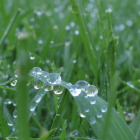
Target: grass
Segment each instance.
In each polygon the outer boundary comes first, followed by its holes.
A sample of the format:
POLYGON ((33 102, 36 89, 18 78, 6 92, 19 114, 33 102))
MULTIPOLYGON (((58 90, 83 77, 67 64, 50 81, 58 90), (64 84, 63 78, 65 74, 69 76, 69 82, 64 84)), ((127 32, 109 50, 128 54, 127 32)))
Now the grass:
MULTIPOLYGON (((140 35, 139 28, 139 6, 138 2, 116 1, 107 0, 109 1, 90 0, 86 1, 72 0, 66 1, 62 0, 46 1, 20 1, 14 0, 13 2, 2 0, 0 7, 0 97, 0 140, 6 139, 7 136, 9 140, 14 140, 18 139, 23 140, 32 139, 36 140, 55 139, 64 140, 69 139, 80 139, 125 140, 134 140, 140 138, 139 123, 140 116, 139 105, 140 105, 139 98, 140 89, 139 40, 140 35), (59 73, 63 81, 57 85, 64 87, 63 93, 58 95, 51 91, 44 91, 42 87, 47 79, 28 72, 35 67, 40 67, 43 71, 51 73, 59 73), (79 96, 73 96, 73 92, 68 85, 73 85, 79 80, 84 80, 98 88, 98 96, 85 98, 84 97, 86 93, 82 91, 79 96), (36 78, 40 89, 35 89, 33 85, 36 78), (101 110, 102 107, 107 107, 107 112, 103 113, 101 110), (15 78, 14 73, 17 68, 19 76, 15 78), (93 105, 89 103, 93 99, 97 102, 93 105), (79 113, 85 114, 85 118, 80 117, 79 113), (11 82, 17 85, 12 86, 11 82), (70 135, 76 132, 76 134, 70 135)), ((50 86, 54 86, 52 83, 50 86)))

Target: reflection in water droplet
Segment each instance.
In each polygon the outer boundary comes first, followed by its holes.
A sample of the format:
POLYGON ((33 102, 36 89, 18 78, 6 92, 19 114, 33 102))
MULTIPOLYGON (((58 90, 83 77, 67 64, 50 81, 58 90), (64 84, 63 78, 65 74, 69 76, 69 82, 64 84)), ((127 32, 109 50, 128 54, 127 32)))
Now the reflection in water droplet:
POLYGON ((107 111, 107 107, 103 106, 102 108, 101 106, 101 112, 105 113, 107 111))
POLYGON ((70 135, 72 137, 82 137, 83 135, 80 131, 76 130, 75 130, 71 132, 70 135))
POLYGON ((96 104, 96 100, 95 99, 91 99, 90 102, 90 104, 96 104))
POLYGON ((92 85, 88 86, 85 90, 85 91, 87 95, 87 96, 92 97, 96 96, 98 94, 98 90, 96 86, 92 85))
POLYGON ((90 124, 92 125, 96 123, 96 121, 95 117, 91 117, 90 120, 90 124))
POLYGON ((53 87, 53 92, 56 94, 61 94, 63 92, 64 88, 62 86, 58 85, 54 86, 53 87))
POLYGON ((70 89, 69 88, 70 93, 74 96, 79 96, 79 95, 81 92, 81 90, 79 86, 77 85, 72 85, 70 89))
POLYGON ((50 73, 47 78, 48 83, 53 84, 60 84, 61 82, 61 76, 59 74, 55 73, 50 73))
POLYGON ((76 84, 77 85, 83 90, 85 90, 86 87, 89 86, 89 83, 83 80, 79 80, 76 84))
POLYGON ((45 82, 44 85, 44 91, 49 91, 53 89, 51 85, 49 83, 45 82))

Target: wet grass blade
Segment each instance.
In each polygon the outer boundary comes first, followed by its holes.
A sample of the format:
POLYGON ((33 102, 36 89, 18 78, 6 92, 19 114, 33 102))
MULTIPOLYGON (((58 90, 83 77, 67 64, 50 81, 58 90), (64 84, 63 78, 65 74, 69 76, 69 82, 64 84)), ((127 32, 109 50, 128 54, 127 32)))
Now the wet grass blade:
POLYGON ((118 111, 121 117, 125 120, 125 118, 121 107, 120 104, 119 100, 117 98, 116 102, 116 106, 117 104, 118 111))
POLYGON ((2 47, 2 45, 5 39, 9 33, 15 21, 21 10, 19 9, 18 8, 17 12, 16 12, 11 20, 11 21, 5 31, 1 39, 0 40, 0 47, 2 47))
POLYGON ((3 115, 1 105, 0 107, 0 131, 4 140, 6 140, 6 137, 10 135, 10 132, 6 121, 3 115))
POLYGON ((99 72, 97 62, 96 58, 97 59, 93 53, 93 51, 91 47, 91 45, 89 41, 89 39, 86 33, 86 29, 83 22, 81 17, 80 12, 76 3, 75 0, 70 0, 72 7, 73 13, 74 13, 78 24, 80 29, 80 31, 84 44, 86 50, 91 64, 93 69, 94 77, 95 75, 98 85, 99 83, 99 72))
POLYGON ((67 125, 67 121, 65 120, 63 124, 62 132, 61 139, 59 140, 65 140, 66 132, 67 125))

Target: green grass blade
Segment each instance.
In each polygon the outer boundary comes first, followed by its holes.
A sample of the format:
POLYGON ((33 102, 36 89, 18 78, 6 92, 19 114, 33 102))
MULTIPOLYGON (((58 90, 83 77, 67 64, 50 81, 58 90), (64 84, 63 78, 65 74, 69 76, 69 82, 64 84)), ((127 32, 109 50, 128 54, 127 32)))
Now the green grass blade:
POLYGON ((2 45, 5 39, 9 33, 9 32, 11 29, 15 21, 21 10, 19 9, 18 8, 17 12, 16 12, 11 20, 11 21, 8 26, 0 40, 0 47, 2 47, 2 45))
POLYGON ((5 119, 3 115, 1 105, 0 108, 0 131, 4 140, 6 140, 6 137, 10 135, 10 132, 7 124, 5 119))
POLYGON ((61 139, 59 140, 65 140, 66 131, 67 125, 67 121, 65 120, 63 124, 62 132, 61 139))
POLYGON ((70 0, 72 7, 74 13, 78 24, 80 29, 81 35, 84 42, 84 45, 86 50, 91 64, 93 69, 94 76, 95 76, 98 83, 99 85, 99 72, 98 67, 95 56, 94 57, 93 51, 90 44, 88 37, 86 33, 86 30, 80 14, 78 7, 75 1, 76 0, 70 0))
POLYGON ((119 100, 117 98, 116 102, 116 106, 117 104, 118 111, 121 117, 125 120, 125 118, 121 107, 120 104, 119 100))
POLYGON ((136 118, 129 124, 129 126, 131 130, 134 134, 136 138, 140 138, 140 109, 139 111, 136 118))
POLYGON ((28 75, 30 68, 30 62, 28 48, 28 43, 27 38, 21 38, 19 41, 19 45, 17 49, 17 54, 18 54, 17 58, 18 65, 17 63, 19 74, 19 75, 17 79, 18 80, 17 85, 17 118, 17 127, 19 132, 18 135, 18 139, 21 140, 28 140, 29 136, 28 118, 29 114, 29 93, 27 83, 28 85, 28 75))

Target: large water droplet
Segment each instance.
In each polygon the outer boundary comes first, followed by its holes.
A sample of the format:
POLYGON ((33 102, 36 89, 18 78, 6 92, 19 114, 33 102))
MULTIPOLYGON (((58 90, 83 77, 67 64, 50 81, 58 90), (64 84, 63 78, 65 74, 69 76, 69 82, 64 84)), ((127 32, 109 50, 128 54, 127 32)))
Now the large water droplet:
POLYGON ((96 86, 92 85, 88 86, 85 90, 85 91, 87 95, 87 96, 92 97, 96 96, 98 94, 98 90, 96 86))
POLYGON ((81 90, 79 86, 77 85, 72 85, 70 89, 69 88, 70 93, 74 96, 79 96, 79 95, 81 92, 81 90))
POLYGON ((96 104, 96 100, 95 99, 91 99, 90 102, 90 104, 96 104))
POLYGON ((53 89, 51 85, 49 83, 45 82, 44 85, 44 91, 49 91, 53 89))
POLYGON ((56 94, 61 94, 63 92, 64 88, 62 86, 56 85, 57 86, 53 86, 53 92, 56 94))
POLYGON ((96 121, 95 117, 91 117, 90 120, 90 124, 92 125, 96 123, 96 121))
POLYGON ((102 108, 101 106, 101 112, 105 113, 107 111, 107 107, 103 106, 102 108))
POLYGON ((75 130, 71 132, 70 135, 72 137, 82 137, 83 135, 80 131, 76 130, 75 130))
POLYGON ((11 86, 16 86, 17 80, 15 80, 11 82, 11 86))
POLYGON ((41 68, 37 67, 34 67, 32 71, 33 74, 37 74, 37 72, 41 72, 42 71, 41 68))
POLYGON ((83 80, 79 80, 76 84, 77 85, 83 90, 85 90, 86 87, 89 86, 89 83, 83 80))
POLYGON ((53 84, 60 84, 61 82, 61 76, 59 74, 55 73, 50 73, 47 78, 48 83, 53 84))

